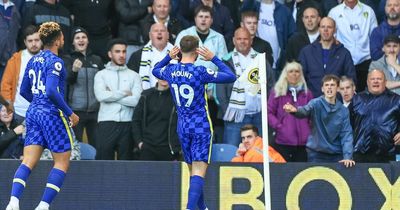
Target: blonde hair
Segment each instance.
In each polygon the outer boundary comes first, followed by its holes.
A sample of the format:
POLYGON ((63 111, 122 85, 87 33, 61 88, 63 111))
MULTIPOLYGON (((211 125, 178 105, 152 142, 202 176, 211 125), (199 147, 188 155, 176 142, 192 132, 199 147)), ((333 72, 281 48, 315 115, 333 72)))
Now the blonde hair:
POLYGON ((297 69, 300 70, 300 78, 297 84, 295 85, 299 86, 303 85, 304 87, 304 91, 306 92, 309 90, 308 89, 304 76, 302 67, 300 63, 293 61, 294 62, 290 62, 286 63, 285 67, 284 67, 280 76, 274 87, 275 95, 275 97, 278 97, 286 95, 288 90, 288 86, 287 75, 289 71, 297 69))
POLYGON ((61 28, 59 24, 55 22, 46 22, 42 24, 41 24, 39 29, 38 31, 41 39, 43 43, 43 45, 48 46, 53 44, 53 43, 61 34, 62 33, 61 28))

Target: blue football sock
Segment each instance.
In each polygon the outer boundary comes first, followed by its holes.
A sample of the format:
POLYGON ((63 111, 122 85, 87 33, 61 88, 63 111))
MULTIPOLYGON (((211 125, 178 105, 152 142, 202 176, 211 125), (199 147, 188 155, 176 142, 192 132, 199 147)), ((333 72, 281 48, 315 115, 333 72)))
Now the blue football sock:
POLYGON ((193 210, 195 209, 199 199, 201 195, 203 190, 204 180, 202 177, 198 176, 192 176, 190 180, 190 185, 189 189, 188 198, 187 209, 193 210))
POLYGON ((203 189, 201 193, 201 194, 198 200, 197 205, 198 206, 200 210, 206 210, 207 208, 206 203, 205 205, 204 194, 203 189))
POLYGON ((24 189, 26 185, 26 182, 31 172, 31 169, 25 165, 23 164, 21 164, 17 170, 14 177, 12 187, 11 196, 13 196, 19 199, 22 194, 24 189))
POLYGON ((48 178, 48 179, 45 190, 42 197, 42 201, 43 201, 49 204, 51 203, 57 194, 59 192, 65 178, 66 174, 64 171, 54 168, 50 171, 48 178))

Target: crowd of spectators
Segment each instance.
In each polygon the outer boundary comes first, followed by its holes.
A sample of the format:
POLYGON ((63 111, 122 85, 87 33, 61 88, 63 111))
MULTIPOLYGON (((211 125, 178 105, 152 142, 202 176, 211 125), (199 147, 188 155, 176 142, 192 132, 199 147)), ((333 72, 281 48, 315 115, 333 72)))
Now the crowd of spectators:
MULTIPOLYGON (((271 145, 287 161, 307 161, 307 151, 309 158, 319 159, 321 154, 341 157, 334 160, 351 159, 361 162, 385 162, 395 159, 396 146, 400 141, 400 0, 152 0, 0 0, 0 63, 1 95, 14 104, 15 110, 11 115, 1 112, 0 155, 4 158, 15 158, 20 148, 12 149, 12 145, 20 147, 23 139, 14 136, 22 136, 24 118, 29 103, 19 95, 21 82, 28 60, 42 48, 37 26, 48 21, 59 22, 65 38, 65 46, 61 55, 68 72, 67 78, 66 97, 68 103, 81 120, 74 130, 77 140, 81 141, 86 135, 87 141, 97 149, 97 159, 181 160, 179 145, 176 135, 176 115, 168 85, 165 81, 158 81, 151 73, 152 68, 186 35, 194 35, 219 58, 226 62, 238 78, 251 69, 257 68, 258 53, 265 53, 266 69, 268 81, 268 121, 271 133, 263 135, 261 131, 261 94, 247 89, 244 81, 239 79, 235 83, 219 85, 208 84, 207 94, 210 116, 215 127, 214 143, 242 144, 241 129, 245 124, 253 124, 259 131, 256 136, 269 136, 271 145), (332 81, 336 96, 327 98, 323 84, 332 81), (334 110, 340 110, 343 123, 331 119, 335 114, 334 110), (315 107, 307 104, 315 104, 318 98, 318 110, 324 110, 323 114, 313 115, 315 107), (328 141, 330 146, 314 144, 322 136, 328 141), (343 134, 344 124, 351 127, 352 135, 343 134), (315 122, 322 128, 329 128, 329 134, 315 129, 315 122), (346 155, 336 148, 346 141, 346 155), (350 154, 348 144, 351 135, 352 146, 350 154), (331 75, 328 81, 322 81, 327 75, 331 75), (289 104, 291 108, 285 111, 283 107, 289 104)), ((195 63, 217 72, 217 67, 199 56, 195 63)))

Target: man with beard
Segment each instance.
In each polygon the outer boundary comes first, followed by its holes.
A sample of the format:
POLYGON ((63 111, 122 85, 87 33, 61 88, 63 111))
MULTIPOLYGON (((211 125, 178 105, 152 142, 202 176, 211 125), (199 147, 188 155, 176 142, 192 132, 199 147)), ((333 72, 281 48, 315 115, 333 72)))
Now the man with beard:
POLYGON ((40 39, 38 31, 38 27, 31 25, 24 29, 23 35, 24 43, 27 48, 16 53, 8 60, 6 68, 1 83, 1 95, 8 101, 13 103, 15 110, 14 117, 20 124, 25 118, 26 112, 30 103, 24 99, 20 94, 20 88, 27 64, 30 59, 39 52, 42 46, 42 42, 40 39))
POLYGON ((96 159, 103 160, 113 160, 117 151, 117 159, 122 160, 130 160, 132 157, 133 143, 131 135, 131 126, 134 109, 138 102, 142 91, 142 86, 139 74, 131 70, 125 65, 127 44, 123 39, 114 39, 109 42, 108 49, 108 55, 111 61, 106 64, 105 68, 96 74, 94 80, 94 90, 96 98, 100 103, 100 107, 98 115, 98 127, 96 141, 96 151, 97 149, 96 159))
POLYGON ((372 31, 370 38, 370 52, 372 60, 377 60, 381 58, 384 54, 382 48, 384 44, 384 40, 387 35, 392 34, 399 36, 400 34, 400 0, 387 0, 385 6, 386 20, 384 21, 377 27, 372 31))

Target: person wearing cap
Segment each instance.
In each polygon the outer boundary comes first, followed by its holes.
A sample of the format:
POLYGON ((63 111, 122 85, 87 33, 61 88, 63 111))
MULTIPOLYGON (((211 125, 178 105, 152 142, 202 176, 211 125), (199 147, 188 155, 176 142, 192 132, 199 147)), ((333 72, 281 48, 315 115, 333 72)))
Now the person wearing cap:
POLYGON ((73 31, 72 42, 73 50, 69 57, 64 59, 66 64, 68 73, 67 72, 68 95, 68 103, 74 112, 79 116, 81 120, 79 124, 73 128, 77 139, 82 142, 84 128, 86 128, 86 132, 89 144, 95 145, 95 139, 97 123, 97 117, 99 108, 99 104, 94 94, 94 78, 96 73, 105 67, 100 57, 92 53, 92 51, 88 48, 89 40, 87 31, 81 27, 76 27, 73 31))
POLYGON ((400 50, 400 39, 397 35, 391 34, 386 36, 384 40, 384 44, 382 48, 384 54, 379 60, 375 61, 370 64, 369 71, 371 71, 374 69, 379 69, 383 71, 387 80, 386 84, 386 88, 396 93, 396 94, 400 94, 400 67, 398 58, 400 50))
POLYGON ((377 60, 383 56, 382 48, 384 44, 384 39, 387 35, 392 34, 400 36, 400 0, 386 0, 384 10, 386 16, 385 20, 380 23, 376 28, 374 28, 369 38, 370 46, 370 52, 372 60, 377 60))

